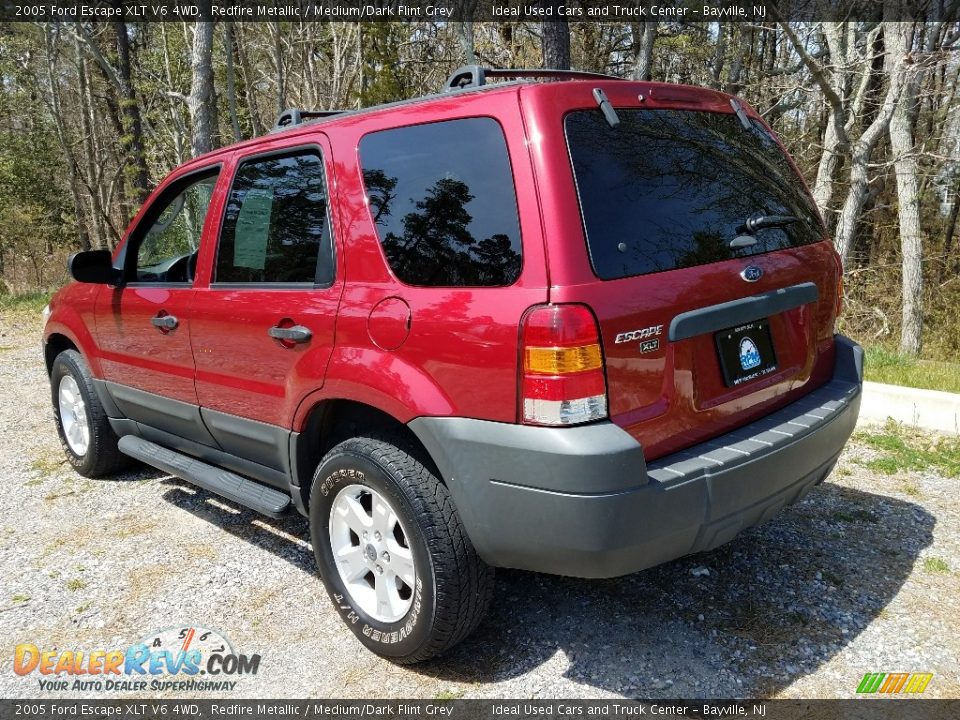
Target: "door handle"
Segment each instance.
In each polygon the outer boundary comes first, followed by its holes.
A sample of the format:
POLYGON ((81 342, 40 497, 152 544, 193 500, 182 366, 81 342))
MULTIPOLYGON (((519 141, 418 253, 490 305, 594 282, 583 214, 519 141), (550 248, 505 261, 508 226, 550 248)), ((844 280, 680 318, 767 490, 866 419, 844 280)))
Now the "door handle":
POLYGON ((291 327, 284 327, 276 326, 272 327, 268 330, 268 334, 273 338, 288 343, 304 343, 309 341, 312 337, 312 332, 306 327, 300 325, 296 325, 291 327))
POLYGON ((161 330, 170 331, 175 330, 178 326, 179 323, 177 317, 170 315, 165 315, 161 316, 156 316, 150 319, 153 326, 161 330))

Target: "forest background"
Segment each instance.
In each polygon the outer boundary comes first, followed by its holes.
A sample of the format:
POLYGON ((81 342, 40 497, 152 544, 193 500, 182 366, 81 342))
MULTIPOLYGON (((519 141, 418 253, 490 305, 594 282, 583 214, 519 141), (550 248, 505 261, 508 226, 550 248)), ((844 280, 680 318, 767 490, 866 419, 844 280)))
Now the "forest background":
MULTIPOLYGON (((960 206, 960 22, 896 22, 880 17, 873 20, 700 23, 688 22, 585 23, 489 22, 54 22, 0 24, 0 307, 42 298, 66 281, 65 260, 69 253, 88 248, 114 248, 148 191, 179 163, 216 147, 268 132, 282 108, 357 108, 436 92, 457 66, 573 68, 631 78, 708 86, 744 97, 775 128, 798 163, 844 259, 846 295, 841 329, 871 347, 880 361, 960 361, 960 241, 957 237, 960 206)), ((948 372, 960 387, 960 366, 947 364, 948 372)))

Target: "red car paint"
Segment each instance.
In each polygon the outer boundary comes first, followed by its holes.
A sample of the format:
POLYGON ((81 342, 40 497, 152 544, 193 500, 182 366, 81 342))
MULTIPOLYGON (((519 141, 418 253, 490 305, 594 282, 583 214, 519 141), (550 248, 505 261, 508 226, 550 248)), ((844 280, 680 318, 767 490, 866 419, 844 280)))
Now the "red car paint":
POLYGON ((421 416, 454 416, 518 423, 518 398, 522 381, 519 354, 521 320, 530 307, 548 302, 585 304, 599 321, 610 418, 642 442, 648 461, 732 429, 777 409, 826 381, 833 365, 833 330, 837 310, 838 266, 832 245, 827 241, 753 257, 616 280, 599 280, 591 268, 563 125, 563 115, 575 109, 597 110, 592 89, 602 88, 615 108, 666 108, 732 113, 729 96, 706 89, 650 83, 596 81, 507 84, 469 93, 456 93, 324 120, 224 148, 186 163, 163 181, 131 224, 124 241, 165 187, 193 170, 220 165, 220 174, 205 223, 193 287, 171 289, 69 284, 54 297, 44 339, 64 336, 84 354, 95 377, 300 432, 312 408, 327 399, 346 399, 373 406, 404 423, 421 416), (362 137, 377 130, 469 117, 494 117, 504 131, 515 183, 522 239, 522 272, 510 287, 411 287, 396 279, 386 261, 366 199, 358 150, 362 137), (233 173, 247 155, 311 145, 323 150, 337 261, 335 283, 320 289, 211 288, 218 234, 233 173), (769 319, 779 363, 775 373, 737 387, 725 386, 709 335, 660 344, 658 351, 643 355, 613 340, 618 334, 669 323, 678 313, 812 280, 819 288, 819 301, 769 319), (265 333, 276 324, 310 326, 314 339, 307 345, 285 346, 265 333), (763 268, 763 279, 750 286, 731 281, 747 263, 763 268), (181 322, 179 329, 164 334, 149 324, 151 316, 167 313, 181 322))

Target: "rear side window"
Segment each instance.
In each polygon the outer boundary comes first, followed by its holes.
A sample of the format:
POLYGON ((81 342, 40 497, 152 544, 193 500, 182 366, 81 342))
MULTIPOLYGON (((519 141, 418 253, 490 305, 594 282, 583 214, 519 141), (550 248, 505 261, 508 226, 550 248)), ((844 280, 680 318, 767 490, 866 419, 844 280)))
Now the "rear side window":
POLYGON ((322 162, 317 151, 311 150, 295 154, 254 159, 243 163, 237 170, 231 190, 221 232, 215 275, 215 283, 330 283, 333 278, 333 257, 322 162))
POLYGON ((565 128, 591 260, 596 273, 602 280, 658 272, 758 254, 815 242, 824 235, 818 216, 799 179, 775 141, 761 125, 744 128, 736 115, 693 111, 617 109, 621 124, 612 128, 597 110, 572 112, 565 117, 565 128), (745 222, 763 216, 797 218, 779 227, 766 227, 746 232, 745 222), (730 241, 748 233, 756 243, 731 250, 730 241))
POLYGON ((521 243, 515 189, 503 131, 492 118, 471 118, 381 131, 365 136, 360 145, 360 156, 367 196, 374 223, 391 269, 403 283, 419 286, 503 286, 513 284, 521 269, 521 243))

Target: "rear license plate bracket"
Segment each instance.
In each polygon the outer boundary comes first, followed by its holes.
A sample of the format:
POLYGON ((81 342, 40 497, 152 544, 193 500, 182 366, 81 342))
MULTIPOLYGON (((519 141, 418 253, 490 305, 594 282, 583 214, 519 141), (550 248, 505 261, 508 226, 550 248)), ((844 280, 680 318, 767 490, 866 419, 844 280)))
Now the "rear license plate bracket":
POLYGON ((737 386, 774 372, 777 368, 777 360, 768 319, 761 319, 715 333, 715 340, 721 369, 725 384, 729 387, 737 386))

